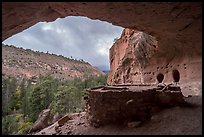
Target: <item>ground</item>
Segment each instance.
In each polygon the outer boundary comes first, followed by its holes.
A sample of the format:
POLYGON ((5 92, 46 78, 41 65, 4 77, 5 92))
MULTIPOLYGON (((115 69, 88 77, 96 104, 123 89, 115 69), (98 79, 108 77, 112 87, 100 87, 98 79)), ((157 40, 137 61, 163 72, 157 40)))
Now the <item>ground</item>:
POLYGON ((114 125, 116 126, 111 125, 103 126, 98 128, 92 127, 89 125, 86 119, 86 113, 84 112, 73 115, 71 120, 67 121, 63 126, 59 127, 58 122, 46 128, 35 134, 42 134, 71 135, 201 135, 202 133, 202 85, 200 81, 190 82, 181 84, 181 87, 183 95, 186 96, 185 100, 197 105, 191 108, 187 107, 175 107, 163 110, 155 114, 151 117, 151 121, 145 123, 141 126, 136 128, 131 128, 126 125, 114 125))

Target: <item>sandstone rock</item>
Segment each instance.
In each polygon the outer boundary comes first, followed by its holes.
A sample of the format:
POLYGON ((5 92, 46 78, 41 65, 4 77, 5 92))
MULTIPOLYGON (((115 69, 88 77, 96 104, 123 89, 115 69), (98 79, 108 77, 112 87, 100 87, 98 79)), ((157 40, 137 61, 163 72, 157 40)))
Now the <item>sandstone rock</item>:
POLYGON ((53 117, 52 122, 50 123, 55 123, 58 119, 59 121, 60 116, 59 113, 56 113, 53 117))
MULTIPOLYGON (((174 60, 166 59, 169 57, 163 56, 163 60, 164 61, 160 60, 161 56, 159 56, 160 48, 158 42, 156 38, 142 32, 134 30, 128 29, 124 29, 120 39, 118 39, 110 49, 110 70, 107 81, 109 85, 131 84, 135 84, 146 83, 154 84, 158 82, 158 75, 162 75, 163 77, 160 83, 163 81, 166 83, 170 83, 173 81, 178 85, 179 80, 185 81, 190 80, 190 76, 194 79, 200 79, 201 71, 197 68, 201 68, 201 58, 197 57, 193 58, 192 57, 190 62, 188 62, 188 71, 186 65, 186 61, 189 60, 186 56, 181 59, 174 58, 174 60), (182 64, 181 66, 178 64, 182 64)), ((169 51, 168 55, 169 54, 174 54, 169 51)))
POLYGON ((29 134, 30 132, 34 132, 42 129, 48 126, 48 121, 50 117, 50 109, 46 109, 42 111, 39 115, 37 120, 34 124, 30 131, 29 130, 29 134))
POLYGON ((110 50, 110 55, 111 67, 108 79, 108 83, 111 84, 132 83, 132 84, 137 83, 141 83, 146 82, 143 80, 143 76, 142 69, 146 67, 146 66, 149 62, 150 58, 155 54, 158 47, 156 38, 149 35, 145 33, 138 31, 129 29, 125 29, 122 34, 120 39, 114 43, 113 47, 110 50), (133 74, 134 73, 135 73, 134 78, 135 79, 131 78, 133 74))
POLYGON ((59 126, 65 125, 63 124, 66 123, 69 119, 70 121, 70 117, 68 113, 67 115, 64 116, 58 120, 58 122, 59 126))

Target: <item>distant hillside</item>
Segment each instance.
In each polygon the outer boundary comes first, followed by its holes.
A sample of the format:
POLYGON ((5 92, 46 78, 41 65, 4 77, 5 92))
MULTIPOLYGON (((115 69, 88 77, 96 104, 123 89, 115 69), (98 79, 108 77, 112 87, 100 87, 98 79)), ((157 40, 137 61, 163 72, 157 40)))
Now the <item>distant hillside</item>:
POLYGON ((29 49, 18 48, 13 46, 3 45, 2 43, 2 74, 9 76, 13 76, 17 78, 27 77, 28 78, 38 77, 41 75, 50 75, 54 77, 55 78, 63 80, 70 80, 75 78, 79 78, 83 79, 89 76, 95 76, 104 75, 104 73, 97 68, 90 65, 89 63, 82 60, 79 60, 67 58, 60 55, 50 54, 36 51, 36 52, 29 49))

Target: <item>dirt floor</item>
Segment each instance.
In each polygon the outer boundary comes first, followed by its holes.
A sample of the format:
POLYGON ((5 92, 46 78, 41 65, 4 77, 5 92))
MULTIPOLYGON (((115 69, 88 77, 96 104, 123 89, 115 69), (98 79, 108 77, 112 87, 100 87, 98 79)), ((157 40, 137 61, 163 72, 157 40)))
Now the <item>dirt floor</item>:
POLYGON ((176 107, 163 110, 155 114, 151 117, 151 121, 140 126, 136 128, 132 128, 125 125, 110 125, 99 127, 100 128, 91 127, 88 123, 86 119, 86 113, 84 112, 74 115, 71 120, 68 121, 61 127, 56 123, 46 128, 35 134, 37 135, 41 134, 60 135, 201 135, 202 133, 202 82, 190 82, 181 84, 182 93, 186 96, 185 100, 197 105, 191 108, 187 107, 183 108, 184 107, 176 107), (187 96, 192 95, 189 97, 187 96))

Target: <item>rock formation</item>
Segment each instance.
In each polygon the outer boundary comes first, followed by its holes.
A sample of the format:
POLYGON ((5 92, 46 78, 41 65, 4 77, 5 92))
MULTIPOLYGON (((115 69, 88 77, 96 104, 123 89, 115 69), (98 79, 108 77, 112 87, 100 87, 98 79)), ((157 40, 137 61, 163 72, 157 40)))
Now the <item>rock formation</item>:
POLYGON ((143 75, 143 71, 146 66, 148 65, 149 61, 154 54, 155 54, 158 47, 156 38, 149 35, 145 33, 129 29, 125 29, 122 34, 121 38, 114 43, 110 50, 110 70, 108 82, 110 84, 121 84, 128 83, 132 84, 137 83, 144 83, 143 75))
MULTIPOLYGON (((169 51, 170 48, 166 49, 166 55, 161 56, 161 48, 158 40, 154 37, 143 32, 138 31, 130 29, 124 29, 120 39, 118 39, 110 49, 110 70, 107 83, 110 85, 121 84, 137 84, 141 83, 150 84, 160 83, 163 82, 168 83, 175 82, 179 82, 181 76, 182 83, 189 80, 197 80, 201 79, 201 57, 195 57, 191 56, 191 57, 183 55, 179 55, 174 52, 169 51), (164 78, 159 82, 160 76, 164 78), (170 59, 170 54, 172 56, 170 59)), ((189 50, 185 52, 190 52, 189 50)), ((182 54, 182 51, 179 52, 182 54)))
MULTIPOLYGON (((110 23, 135 30, 141 31, 156 38, 158 48, 155 48, 156 52, 154 55, 149 56, 142 62, 143 70, 142 74, 134 74, 140 71, 134 67, 135 70, 126 68, 120 68, 120 71, 114 70, 118 68, 119 63, 115 63, 113 68, 111 68, 111 73, 109 77, 109 84, 146 82, 154 84, 157 73, 162 73, 164 76, 164 82, 168 82, 173 81, 172 74, 172 70, 175 69, 179 71, 180 75, 180 81, 200 79, 201 77, 201 70, 202 26, 202 3, 198 2, 195 3, 191 2, 159 2, 155 3, 143 2, 132 3, 130 2, 126 3, 104 2, 100 3, 94 2, 95 3, 81 2, 82 3, 74 2, 52 2, 42 3, 38 2, 24 3, 11 3, 3 2, 2 7, 2 40, 22 31, 27 28, 41 21, 46 21, 48 22, 56 20, 58 18, 63 18, 69 16, 85 16, 94 19, 110 22, 110 23), (121 78, 126 74, 123 80, 121 79, 112 77, 121 71, 122 75, 121 78)), ((127 45, 119 51, 115 50, 115 52, 119 57, 111 58, 117 62, 125 56, 126 52, 123 50, 130 48, 131 42, 129 41, 129 45, 121 44, 122 45, 127 45)), ((141 55, 138 55, 136 63, 141 64, 141 62, 137 62, 141 55)))
POLYGON ((32 128, 31 128, 29 132, 34 132, 42 129, 48 126, 48 122, 50 118, 50 109, 46 109, 42 111, 39 115, 37 120, 34 124, 32 128))

